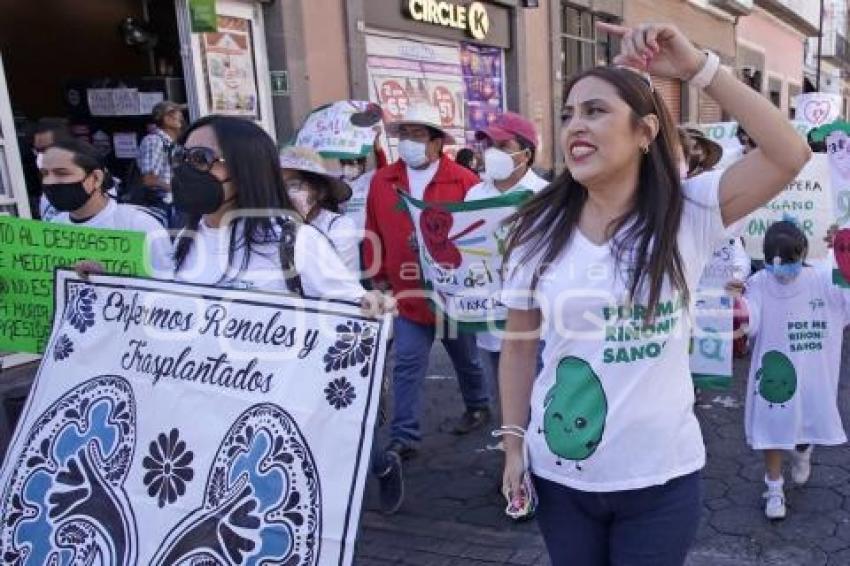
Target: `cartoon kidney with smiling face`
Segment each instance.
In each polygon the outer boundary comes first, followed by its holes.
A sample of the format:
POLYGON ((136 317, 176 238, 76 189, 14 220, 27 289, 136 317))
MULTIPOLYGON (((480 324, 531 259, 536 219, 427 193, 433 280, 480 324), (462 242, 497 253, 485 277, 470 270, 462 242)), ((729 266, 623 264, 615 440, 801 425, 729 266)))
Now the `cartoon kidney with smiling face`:
POLYGON ((549 390, 544 401, 545 409, 542 430, 549 450, 559 457, 574 461, 583 461, 592 456, 601 442, 607 415, 607 399, 600 380, 588 363, 580 358, 566 356, 558 365, 555 384, 549 390))
POLYGON ((796 371, 790 359, 779 351, 768 351, 762 357, 761 367, 756 373, 756 379, 758 383, 758 394, 772 406, 777 404, 782 405, 794 397, 797 387, 797 380, 796 371))

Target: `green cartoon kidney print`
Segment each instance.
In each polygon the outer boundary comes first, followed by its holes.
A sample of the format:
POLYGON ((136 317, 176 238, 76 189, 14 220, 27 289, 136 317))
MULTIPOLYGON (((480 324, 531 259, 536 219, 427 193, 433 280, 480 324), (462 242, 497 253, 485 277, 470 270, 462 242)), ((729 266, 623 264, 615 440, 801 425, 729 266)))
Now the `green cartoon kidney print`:
POLYGON ((771 404, 784 404, 794 396, 797 388, 797 378, 795 369, 790 359, 782 353, 777 351, 768 351, 762 357, 761 366, 756 373, 756 379, 758 383, 758 394, 771 404))
POLYGON ((565 357, 558 365, 555 383, 548 392, 544 402, 545 410, 542 430, 549 450, 560 458, 575 461, 582 461, 591 457, 599 445, 603 435, 607 411, 607 399, 600 380, 588 363, 584 360, 574 357, 565 357))

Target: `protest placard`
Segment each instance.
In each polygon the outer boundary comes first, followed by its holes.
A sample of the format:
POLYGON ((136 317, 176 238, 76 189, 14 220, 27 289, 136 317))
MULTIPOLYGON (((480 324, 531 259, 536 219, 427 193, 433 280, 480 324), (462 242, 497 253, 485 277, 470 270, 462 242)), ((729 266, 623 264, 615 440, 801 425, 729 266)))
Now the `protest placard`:
POLYGON ((48 346, 3 466, 0 537, 4 563, 145 565, 206 564, 285 564, 309 566, 351 564, 378 403, 390 317, 379 320, 363 317, 357 305, 302 300, 281 295, 112 276, 94 276, 88 282, 63 269, 56 278, 57 314, 48 346))
POLYGON ((466 331, 482 331, 503 325, 508 309, 499 301, 503 282, 502 257, 509 230, 502 223, 518 206, 532 195, 531 191, 518 190, 498 197, 459 203, 427 203, 413 198, 405 192, 399 192, 412 218, 418 243, 424 284, 437 311, 458 324, 459 328, 466 331))
POLYGON ((0 217, 0 351, 42 353, 49 334, 54 304, 53 289, 54 270, 58 267, 71 266, 82 260, 94 260, 103 264, 107 272, 126 275, 145 275, 150 273, 144 233, 95 229, 9 217, 0 217))
POLYGON ((704 389, 725 389, 731 385, 733 372, 732 362, 733 354, 733 300, 725 291, 726 284, 731 280, 736 278, 734 262, 735 250, 735 241, 731 237, 718 245, 704 271, 695 294, 696 299, 695 303, 693 333, 690 352, 690 367, 695 386, 704 389))
POLYGON ((788 219, 797 223, 803 231, 809 242, 808 259, 817 260, 827 257, 828 251, 824 240, 830 225, 834 222, 832 185, 827 155, 815 154, 792 182, 776 197, 750 214, 744 222, 742 234, 747 252, 754 259, 763 259, 763 246, 764 236, 770 225, 779 220, 788 219))
POLYGON ((371 126, 361 127, 352 122, 352 117, 368 111, 370 103, 365 101, 348 100, 337 102, 314 109, 298 132, 296 138, 296 145, 310 147, 326 158, 354 159, 367 156, 372 150, 376 134, 371 126))
POLYGON ((825 142, 831 183, 833 211, 832 223, 837 229, 834 238, 832 261, 834 283, 839 286, 850 287, 850 241, 850 123, 841 120, 837 120, 829 124, 820 127, 813 132, 812 136, 815 141, 825 142))

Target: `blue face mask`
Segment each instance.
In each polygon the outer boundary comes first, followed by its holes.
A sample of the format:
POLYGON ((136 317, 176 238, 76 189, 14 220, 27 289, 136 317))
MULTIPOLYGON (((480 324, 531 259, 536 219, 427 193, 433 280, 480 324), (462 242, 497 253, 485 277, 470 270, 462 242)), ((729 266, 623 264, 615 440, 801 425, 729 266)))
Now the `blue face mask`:
POLYGON ((793 281, 801 273, 803 266, 803 261, 797 261, 797 262, 782 264, 766 264, 764 268, 781 282, 786 283, 793 281))

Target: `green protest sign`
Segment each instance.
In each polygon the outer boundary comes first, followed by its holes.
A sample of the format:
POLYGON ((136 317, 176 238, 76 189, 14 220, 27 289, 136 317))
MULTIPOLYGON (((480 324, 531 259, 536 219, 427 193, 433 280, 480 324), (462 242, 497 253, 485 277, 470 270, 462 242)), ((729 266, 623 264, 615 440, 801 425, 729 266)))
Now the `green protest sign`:
POLYGON ((217 23, 216 4, 216 0, 190 0, 189 6, 191 25, 191 30, 193 33, 214 32, 218 31, 217 23))
POLYGON ((108 273, 127 275, 149 275, 149 258, 146 258, 145 233, 94 229, 8 217, 0 217, 0 351, 42 353, 49 336, 54 302, 54 272, 57 267, 71 266, 82 260, 93 260, 102 263, 108 273))

